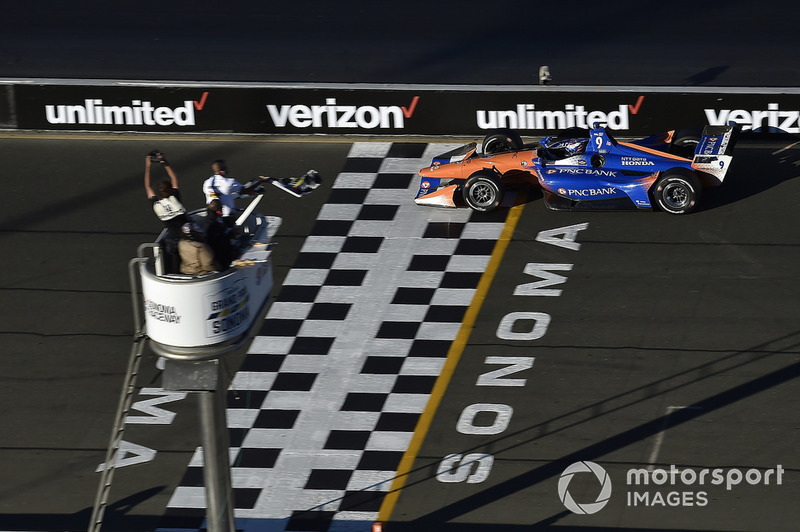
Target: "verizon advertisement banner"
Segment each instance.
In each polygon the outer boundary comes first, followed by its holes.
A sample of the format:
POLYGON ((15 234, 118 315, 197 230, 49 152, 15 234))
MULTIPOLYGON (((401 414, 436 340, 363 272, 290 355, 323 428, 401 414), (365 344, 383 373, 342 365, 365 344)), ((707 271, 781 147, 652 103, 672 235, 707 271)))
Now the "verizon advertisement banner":
POLYGON ((613 89, 577 91, 573 88, 535 87, 525 90, 499 87, 495 90, 432 89, 420 86, 397 89, 367 88, 317 88, 180 86, 146 87, 115 85, 82 86, 74 85, 23 85, 14 86, 13 111, 18 129, 156 132, 214 132, 289 135, 422 135, 473 136, 498 128, 514 128, 524 136, 537 137, 571 127, 587 127, 597 121, 622 136, 645 135, 671 129, 738 122, 745 129, 778 129, 790 133, 800 133, 800 92, 709 92, 673 90, 613 89))

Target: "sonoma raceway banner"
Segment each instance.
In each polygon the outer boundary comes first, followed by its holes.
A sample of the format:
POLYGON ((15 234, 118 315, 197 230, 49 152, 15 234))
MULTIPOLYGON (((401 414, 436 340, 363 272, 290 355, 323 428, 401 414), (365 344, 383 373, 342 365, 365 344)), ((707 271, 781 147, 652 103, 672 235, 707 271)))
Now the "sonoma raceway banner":
POLYGON ((0 94, 7 118, 0 125, 16 129, 37 130, 226 133, 291 135, 480 136, 490 129, 514 128, 523 136, 537 137, 571 127, 587 127, 598 121, 620 136, 640 136, 685 127, 726 124, 734 120, 746 129, 775 130, 800 134, 800 93, 791 89, 746 89, 668 88, 593 88, 545 86, 523 87, 429 87, 422 85, 393 88, 350 86, 280 86, 152 85, 109 82, 101 85, 65 84, 20 84, 9 86, 0 94))

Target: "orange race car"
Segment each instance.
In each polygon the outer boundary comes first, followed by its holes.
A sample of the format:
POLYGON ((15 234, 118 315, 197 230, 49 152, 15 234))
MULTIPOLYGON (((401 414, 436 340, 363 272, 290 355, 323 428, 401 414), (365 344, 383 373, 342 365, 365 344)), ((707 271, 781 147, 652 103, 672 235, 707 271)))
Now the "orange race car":
POLYGON ((420 170, 421 181, 415 200, 416 204, 454 207, 464 204, 477 211, 491 211, 502 203, 506 189, 514 186, 538 184, 542 189, 546 205, 556 210, 605 209, 662 210, 676 215, 694 211, 704 187, 721 185, 730 165, 738 126, 708 126, 699 134, 694 130, 673 131, 630 142, 618 142, 605 128, 595 124, 591 129, 573 128, 554 136, 546 137, 536 144, 525 145, 517 133, 510 130, 491 132, 485 137, 480 148, 473 142, 434 158, 430 166, 420 170))

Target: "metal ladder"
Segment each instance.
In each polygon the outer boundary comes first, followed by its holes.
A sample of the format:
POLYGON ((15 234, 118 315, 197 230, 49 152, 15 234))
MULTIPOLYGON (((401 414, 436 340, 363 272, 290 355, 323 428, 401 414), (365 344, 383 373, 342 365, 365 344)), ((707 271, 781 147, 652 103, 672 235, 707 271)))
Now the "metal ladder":
POLYGON ((147 337, 144 331, 144 324, 141 308, 141 301, 138 297, 139 284, 136 266, 145 260, 141 256, 129 262, 129 270, 135 327, 135 332, 128 361, 128 365, 116 414, 110 440, 89 526, 87 532, 100 532, 104 514, 106 508, 120 448, 123 438, 126 418, 132 403, 142 355, 146 343, 147 337))

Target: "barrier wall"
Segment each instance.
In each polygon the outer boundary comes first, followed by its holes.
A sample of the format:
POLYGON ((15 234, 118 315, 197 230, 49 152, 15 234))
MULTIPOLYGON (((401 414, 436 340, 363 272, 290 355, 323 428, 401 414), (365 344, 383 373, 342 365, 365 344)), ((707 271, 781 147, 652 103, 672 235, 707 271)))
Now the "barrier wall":
POLYGON ((524 136, 538 136, 574 126, 587 126, 599 121, 621 135, 642 135, 689 126, 720 125, 734 120, 746 129, 777 128, 790 133, 800 133, 800 89, 738 89, 678 87, 650 87, 470 86, 292 85, 285 84, 153 83, 116 81, 94 82, 72 80, 0 82, 0 127, 23 130, 221 133, 300 135, 473 136, 501 126, 516 129, 524 136))

